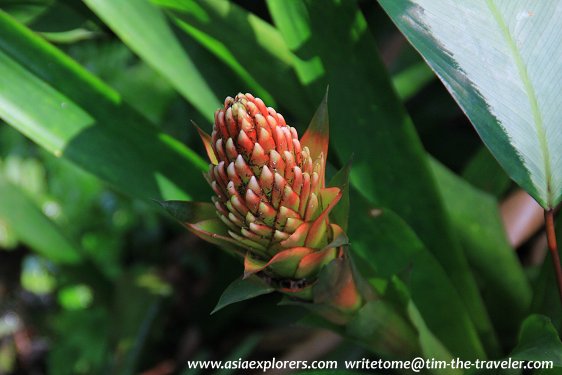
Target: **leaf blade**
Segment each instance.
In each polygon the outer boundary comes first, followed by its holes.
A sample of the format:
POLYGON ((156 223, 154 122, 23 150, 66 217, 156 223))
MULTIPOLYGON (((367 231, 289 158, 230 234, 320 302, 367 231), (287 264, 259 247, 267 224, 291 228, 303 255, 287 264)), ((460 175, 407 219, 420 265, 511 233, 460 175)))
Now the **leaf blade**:
POLYGON ((161 11, 147 0, 133 2, 102 0, 86 0, 85 2, 127 45, 156 70, 160 73, 207 119, 212 121, 214 111, 221 102, 211 90, 191 59, 178 42, 161 11))
POLYGON ((0 117, 44 148, 59 157, 64 157, 134 197, 160 199, 187 199, 207 196, 209 192, 202 179, 191 178, 207 168, 203 159, 173 138, 159 131, 124 102, 119 94, 67 56, 0 10, 0 69, 3 73, 0 77, 0 87, 10 87, 10 90, 0 90, 0 117))
POLYGON ((542 360, 553 361, 555 367, 562 367, 562 345, 556 329, 553 325, 550 319, 542 315, 530 315, 523 323, 520 332, 519 343, 510 355, 512 358, 530 361, 540 361, 542 360))
POLYGON ((560 68, 556 63, 562 55, 562 50, 556 42, 562 35, 553 20, 562 15, 562 6, 554 2, 510 1, 511 2, 490 0, 471 4, 448 1, 438 3, 422 0, 405 0, 397 1, 379 0, 382 6, 409 40, 418 50, 442 81, 474 125, 484 142, 510 176, 545 208, 555 207, 562 197, 562 160, 555 154, 562 144, 562 140, 555 114, 562 103, 561 99, 552 83, 560 74, 560 68))

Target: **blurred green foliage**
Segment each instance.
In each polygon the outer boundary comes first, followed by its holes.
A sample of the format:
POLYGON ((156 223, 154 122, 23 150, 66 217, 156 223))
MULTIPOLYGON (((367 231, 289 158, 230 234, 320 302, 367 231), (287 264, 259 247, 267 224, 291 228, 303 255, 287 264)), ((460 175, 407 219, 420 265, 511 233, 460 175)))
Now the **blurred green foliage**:
MULTIPOLYGON (((531 330, 548 335, 548 349, 560 354, 562 346, 554 333, 560 328, 559 309, 553 308, 547 269, 537 278, 538 270, 524 266, 505 238, 496 205, 514 186, 481 143, 465 117, 411 46, 407 44, 374 1, 330 1, 114 0, 0 0, 0 207, 0 372, 67 374, 132 374, 160 367, 181 374, 187 359, 224 359, 251 356, 266 358, 286 351, 297 342, 275 332, 302 318, 304 312, 294 307, 277 307, 274 295, 230 306, 209 317, 225 286, 241 274, 243 268, 230 257, 189 234, 167 217, 151 199, 210 199, 211 192, 201 174, 206 168, 204 153, 190 120, 210 131, 214 111, 224 97, 249 90, 277 109, 302 132, 329 84, 331 140, 328 171, 339 169, 352 157, 349 234, 357 267, 381 293, 401 306, 418 331, 426 355, 469 359, 501 358, 513 351, 522 359, 536 358, 525 342, 517 344, 519 328, 531 311, 554 317, 555 329, 546 318, 534 316, 525 322, 521 338, 541 348, 531 330), (26 352, 13 343, 16 331, 25 334, 33 345, 26 352), (278 345, 259 345, 270 336, 277 337, 278 345)), ((348 359, 377 355, 345 341, 325 358, 348 359)))

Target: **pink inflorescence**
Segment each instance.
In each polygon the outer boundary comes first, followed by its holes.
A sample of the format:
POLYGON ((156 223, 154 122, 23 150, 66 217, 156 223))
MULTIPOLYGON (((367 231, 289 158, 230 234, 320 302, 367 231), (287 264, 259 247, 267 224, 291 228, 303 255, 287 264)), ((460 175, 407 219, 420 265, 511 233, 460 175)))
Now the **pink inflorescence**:
POLYGON ((319 214, 318 194, 321 187, 319 182, 318 163, 313 163, 309 149, 301 146, 296 129, 287 125, 283 116, 270 107, 266 107, 262 100, 249 94, 238 94, 235 98, 229 97, 225 99, 224 108, 215 111, 215 122, 210 142, 219 164, 211 165, 210 174, 211 185, 216 195, 213 200, 220 218, 228 226, 230 236, 244 244, 257 255, 271 256, 280 248, 291 246, 292 237, 301 237, 296 233, 303 223, 313 221, 319 214))

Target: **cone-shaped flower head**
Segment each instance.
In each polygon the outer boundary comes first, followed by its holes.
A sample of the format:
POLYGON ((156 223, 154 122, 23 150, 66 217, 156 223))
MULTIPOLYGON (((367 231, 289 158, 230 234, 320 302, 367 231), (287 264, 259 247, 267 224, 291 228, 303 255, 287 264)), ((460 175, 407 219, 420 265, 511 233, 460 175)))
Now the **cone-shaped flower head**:
POLYGON ((300 142, 296 129, 287 125, 283 116, 250 94, 238 94, 234 99, 228 96, 223 107, 215 112, 215 122, 208 149, 211 162, 209 177, 212 188, 216 195, 213 199, 219 217, 228 228, 229 235, 248 251, 245 262, 246 273, 253 273, 268 267, 272 268, 276 276, 294 279, 304 278, 338 255, 336 247, 326 248, 329 243, 341 233, 340 228, 329 224, 328 213, 341 195, 339 188, 324 188, 325 154, 311 155, 311 150, 300 142))
MULTIPOLYGON (((214 311, 230 303, 249 298, 247 290, 252 290, 253 296, 277 290, 290 297, 289 301, 305 306, 336 324, 348 324, 365 302, 377 298, 372 289, 357 276, 347 253, 347 238, 341 227, 330 220, 330 213, 343 195, 340 187, 325 187, 325 163, 328 146, 328 128, 327 95, 315 114, 307 131, 299 138, 296 129, 288 125, 281 115, 250 94, 238 94, 235 98, 227 97, 223 107, 215 112, 213 131, 210 136, 197 127, 211 162, 207 179, 215 194, 211 202, 167 201, 161 203, 173 216, 199 237, 244 258, 245 278, 234 282, 227 288, 214 311)), ((344 168, 332 180, 335 185, 346 186, 349 168, 344 168)), ((345 226, 347 220, 344 206, 332 219, 345 226)), ((396 332, 392 331, 387 338, 394 340, 396 332)))

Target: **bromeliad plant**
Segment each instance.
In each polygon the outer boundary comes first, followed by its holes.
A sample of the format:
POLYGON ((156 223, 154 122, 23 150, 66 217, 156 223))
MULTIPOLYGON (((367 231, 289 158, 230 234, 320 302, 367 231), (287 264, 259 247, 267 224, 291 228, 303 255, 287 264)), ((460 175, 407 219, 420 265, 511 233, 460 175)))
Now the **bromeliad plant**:
MULTIPOLYGON (((394 313, 393 321, 380 324, 372 317, 378 337, 360 337, 364 334, 353 327, 362 324, 360 310, 370 301, 383 302, 354 269, 348 253, 348 239, 342 227, 347 225, 347 208, 336 213, 336 208, 347 188, 348 166, 338 173, 329 187, 325 182, 326 159, 328 148, 328 117, 326 96, 303 136, 299 138, 296 129, 288 125, 282 115, 251 94, 239 94, 235 98, 227 97, 222 108, 216 111, 212 134, 208 135, 197 127, 210 161, 209 171, 205 176, 215 194, 211 203, 183 201, 166 201, 161 204, 189 230, 201 238, 219 246, 243 260, 244 268, 243 278, 234 282, 224 293, 214 311, 234 302, 277 290, 288 298, 286 303, 299 304, 312 310, 335 325, 352 327, 350 335, 364 342, 380 353, 406 357, 418 351, 416 335, 411 325, 394 313)), ((393 306, 385 306, 385 312, 393 311, 393 306)))
POLYGON ((210 136, 197 127, 211 163, 206 177, 215 194, 211 203, 201 203, 170 201, 164 203, 165 207, 191 231, 201 238, 218 245, 244 260, 244 280, 260 278, 267 291, 272 288, 295 300, 322 305, 325 313, 332 321, 343 323, 363 305, 365 298, 359 290, 346 253, 347 237, 342 228, 329 215, 342 197, 342 186, 325 187, 326 158, 328 147, 328 123, 326 103, 322 104, 304 136, 300 139, 295 128, 287 125, 283 116, 251 94, 238 94, 235 98, 227 97, 223 107, 215 112, 215 122, 210 136), (339 269, 334 279, 319 277, 322 272, 335 266, 339 269))

